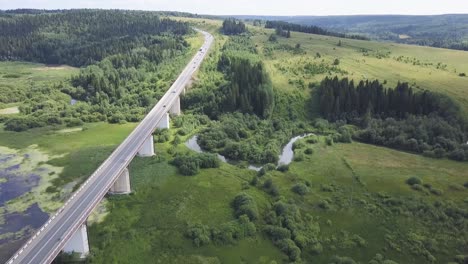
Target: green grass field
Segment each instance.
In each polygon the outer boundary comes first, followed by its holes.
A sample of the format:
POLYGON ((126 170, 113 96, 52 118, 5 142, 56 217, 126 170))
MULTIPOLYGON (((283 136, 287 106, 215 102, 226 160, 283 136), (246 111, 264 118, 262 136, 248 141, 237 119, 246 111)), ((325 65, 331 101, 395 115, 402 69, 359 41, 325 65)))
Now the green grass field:
MULTIPOLYGON (((307 146, 314 148, 314 154, 306 156, 305 161, 293 162, 288 173, 274 172, 269 176, 279 188, 281 199, 295 203, 303 212, 313 214, 320 227, 319 239, 323 246, 322 254, 313 254, 304 248, 302 257, 305 262, 328 263, 334 255, 347 256, 365 263, 379 253, 399 263, 427 263, 423 248, 417 250, 412 247, 396 249, 391 247, 390 243, 405 245, 414 243, 405 232, 417 234, 418 238, 436 237, 439 248, 433 255, 440 264, 453 259, 458 241, 450 241, 447 229, 434 230, 428 223, 413 216, 392 212, 392 208, 380 201, 380 194, 409 200, 420 200, 431 203, 439 201, 465 206, 467 189, 458 187, 468 180, 468 164, 444 160, 435 160, 379 147, 357 143, 328 146, 322 141, 317 144, 307 146), (416 176, 444 192, 440 196, 411 189, 405 182, 410 176, 416 176), (308 195, 300 196, 290 190, 297 182, 308 182, 310 186, 308 195), (364 245, 357 245, 352 241, 357 235, 364 240, 364 245), (327 210, 319 207, 322 200, 327 200, 330 206, 327 210)), ((114 196, 109 198, 109 214, 102 223, 92 225, 89 232, 94 262, 144 263, 149 262, 176 263, 270 263, 274 260, 278 263, 288 262, 287 257, 266 238, 261 231, 265 223, 262 219, 256 221, 257 231, 256 237, 240 240, 234 245, 219 245, 213 244, 197 247, 185 235, 188 226, 194 222, 214 227, 235 219, 231 203, 237 193, 244 191, 254 197, 262 213, 269 212, 272 203, 278 199, 267 194, 261 186, 254 187, 248 185, 255 172, 224 163, 219 169, 205 169, 195 176, 183 176, 177 173, 176 168, 166 163, 173 158, 167 152, 172 148, 170 143, 155 144, 158 156, 150 158, 135 158, 130 167, 133 194, 126 197, 114 196)), ((176 152, 188 152, 184 145, 178 145, 176 152)), ((467 239, 466 233, 459 238, 467 239)))

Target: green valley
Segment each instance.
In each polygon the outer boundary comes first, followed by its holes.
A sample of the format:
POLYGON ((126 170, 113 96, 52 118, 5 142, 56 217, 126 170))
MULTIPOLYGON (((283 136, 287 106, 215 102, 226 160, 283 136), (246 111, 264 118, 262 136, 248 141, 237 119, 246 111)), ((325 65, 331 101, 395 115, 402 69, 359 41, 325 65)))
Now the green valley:
MULTIPOLYGON (((51 172, 38 175, 45 180, 0 208, 0 213, 23 212, 36 202, 43 212, 52 213, 75 191, 130 133, 163 95, 192 55, 200 51, 208 54, 180 99, 182 114, 170 113, 170 129, 157 129, 153 134, 155 156, 135 157, 129 165, 131 193, 127 195, 107 195, 87 222, 90 251, 86 259, 79 259, 77 254, 60 254, 53 263, 348 263, 390 264, 395 263, 467 263, 468 255, 468 52, 360 39, 347 35, 342 39, 332 32, 320 35, 265 27, 264 21, 227 19, 174 12, 158 12, 85 10, 30 14, 11 15, 18 23, 28 16, 44 19, 69 19, 83 30, 66 30, 80 45, 59 36, 64 31, 42 26, 39 35, 9 36, 19 43, 29 43, 29 38, 57 48, 53 56, 44 57, 43 48, 18 50, 15 56, 37 63, 20 62, 14 57, 0 63, 0 108, 15 113, 0 113, 0 157, 36 153, 35 168, 47 167, 51 172), (215 37, 210 50, 199 49, 204 37, 190 28, 204 29, 215 37), (83 22, 84 17, 105 24, 115 22, 114 34, 105 34, 106 28, 83 22), (76 66, 39 64, 52 62, 76 66), (76 55, 59 57, 63 52, 76 55)), ((4 252, 17 248, 35 228, 27 227, 0 238, 14 238, 12 243, 0 247, 4 252)), ((0 185, 9 181, 0 177, 0 185)), ((6 218, 0 218, 0 229, 6 218)))

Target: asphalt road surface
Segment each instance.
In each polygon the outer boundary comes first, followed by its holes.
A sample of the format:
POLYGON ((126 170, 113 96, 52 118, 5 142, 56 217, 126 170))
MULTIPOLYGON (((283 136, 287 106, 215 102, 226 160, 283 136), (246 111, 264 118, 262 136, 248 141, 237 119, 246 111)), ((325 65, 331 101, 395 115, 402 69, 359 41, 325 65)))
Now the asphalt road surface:
POLYGON ((28 264, 51 263, 60 252, 68 240, 80 226, 84 223, 91 212, 109 190, 114 182, 120 174, 128 165, 137 153, 147 137, 151 135, 156 128, 158 123, 167 112, 185 87, 189 82, 194 72, 198 69, 213 41, 213 36, 206 32, 195 29, 204 35, 205 41, 203 45, 182 72, 167 92, 134 130, 100 166, 76 192, 71 197, 58 212, 52 215, 46 223, 34 234, 32 238, 17 251, 6 264, 21 263, 28 264))

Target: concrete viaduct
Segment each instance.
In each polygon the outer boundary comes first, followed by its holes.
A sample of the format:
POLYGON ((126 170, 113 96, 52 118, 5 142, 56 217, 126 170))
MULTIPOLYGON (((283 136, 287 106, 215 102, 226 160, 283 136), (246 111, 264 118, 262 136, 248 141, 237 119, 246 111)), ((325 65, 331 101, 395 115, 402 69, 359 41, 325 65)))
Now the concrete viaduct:
POLYGON ((127 194, 131 192, 130 179, 128 165, 136 155, 146 157, 155 155, 152 133, 159 128, 169 128, 170 115, 177 115, 181 114, 180 98, 195 71, 199 68, 213 42, 213 36, 205 31, 194 29, 204 35, 205 40, 202 46, 165 94, 131 133, 65 203, 55 214, 51 215, 49 220, 8 260, 6 264, 23 263, 28 264, 51 263, 61 251, 78 253, 83 257, 88 256, 89 250, 86 221, 91 212, 107 193, 118 194, 127 194))

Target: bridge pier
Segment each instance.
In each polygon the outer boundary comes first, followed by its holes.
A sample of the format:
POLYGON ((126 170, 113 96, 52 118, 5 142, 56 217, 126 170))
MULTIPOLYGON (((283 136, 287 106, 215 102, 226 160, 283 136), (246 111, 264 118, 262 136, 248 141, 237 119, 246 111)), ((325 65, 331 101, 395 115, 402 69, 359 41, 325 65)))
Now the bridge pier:
POLYGON ((85 258, 89 253, 89 247, 87 231, 86 223, 83 223, 75 232, 72 237, 68 240, 63 249, 64 252, 69 253, 78 253, 80 254, 80 258, 85 258))
POLYGON ((109 193, 114 194, 127 194, 131 193, 131 189, 129 172, 128 168, 125 168, 121 173, 114 183, 109 192, 109 193))
POLYGON ((166 129, 164 128, 169 129, 170 127, 170 118, 168 113, 167 113, 165 114, 164 114, 162 118, 159 122, 157 126, 157 128, 162 129, 166 129))
POLYGON ((145 141, 141 148, 138 152, 138 156, 143 157, 155 156, 154 149, 154 140, 152 135, 150 135, 145 141))
POLYGON ((181 114, 180 99, 180 95, 171 107, 169 112, 174 115, 179 115, 181 114))

